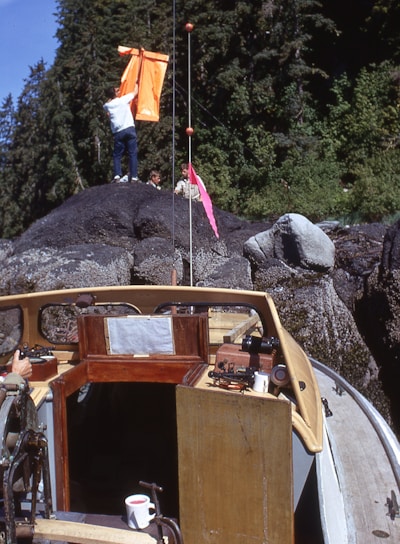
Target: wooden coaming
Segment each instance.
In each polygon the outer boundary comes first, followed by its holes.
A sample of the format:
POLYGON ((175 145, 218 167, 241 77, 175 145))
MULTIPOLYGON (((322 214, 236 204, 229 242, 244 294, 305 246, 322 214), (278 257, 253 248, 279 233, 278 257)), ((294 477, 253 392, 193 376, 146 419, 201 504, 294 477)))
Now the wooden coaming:
MULTIPOLYGON (((297 405, 292 422, 311 452, 321 451, 322 445, 322 420, 320 396, 317 383, 308 358, 291 336, 282 326, 273 301, 267 293, 239 290, 167 286, 110 286, 84 289, 69 289, 0 297, 0 305, 5 307, 18 306, 22 307, 24 324, 23 341, 31 345, 48 343, 40 333, 37 320, 40 308, 49 303, 61 303, 73 300, 83 293, 90 293, 95 299, 97 303, 118 302, 130 303, 139 309, 143 314, 152 313, 159 304, 180 303, 193 304, 200 303, 212 305, 223 304, 227 302, 237 305, 249 305, 259 314, 265 334, 279 338, 285 362, 288 368, 297 405), (300 381, 306 385, 305 390, 300 387, 300 381)), ((77 344, 57 345, 57 351, 69 353, 70 360, 78 360, 77 344)), ((214 351, 211 345, 210 352, 214 351)))

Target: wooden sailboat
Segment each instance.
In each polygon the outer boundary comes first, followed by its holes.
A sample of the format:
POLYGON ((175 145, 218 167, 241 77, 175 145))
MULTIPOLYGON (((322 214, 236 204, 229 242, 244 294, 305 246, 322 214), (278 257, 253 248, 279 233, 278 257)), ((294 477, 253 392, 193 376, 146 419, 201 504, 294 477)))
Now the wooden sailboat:
MULTIPOLYGON (((366 542, 349 530, 348 507, 351 496, 340 489, 347 477, 345 468, 336 491, 343 502, 342 515, 332 522, 332 512, 323 508, 313 494, 318 485, 323 504, 331 491, 332 474, 324 473, 327 464, 319 458, 323 451, 331 451, 332 468, 339 457, 333 448, 323 450, 327 435, 331 444, 340 431, 325 421, 334 421, 336 408, 326 408, 312 364, 298 344, 282 326, 271 298, 267 293, 187 287, 131 286, 127 287, 95 287, 84 292, 74 289, 0 297, 1 353, 4 362, 16 348, 24 344, 32 349, 48 348, 50 358, 35 363, 29 397, 37 408, 38 421, 48 441, 52 507, 56 517, 43 515, 43 500, 38 492, 37 510, 29 520, 11 518, 17 535, 29 531, 39 539, 51 539, 62 530, 68 542, 100 542, 94 516, 100 513, 111 527, 107 542, 123 542, 120 531, 128 532, 131 543, 157 540, 157 535, 129 530, 124 520, 124 497, 140 490, 139 480, 155 482, 165 490, 160 498, 163 513, 179 523, 184 544, 254 543, 335 542, 331 531, 345 525, 354 542, 366 542), (254 371, 263 371, 268 375, 267 388, 261 392, 253 390, 254 371), (65 521, 65 512, 84 513, 88 525, 65 521)), ((381 469, 390 479, 373 496, 378 514, 371 531, 388 535, 386 542, 398 542, 397 513, 391 520, 385 501, 392 491, 397 498, 398 486, 392 464, 380 458, 381 469)), ((13 455, 3 442, 3 470, 13 455)), ((370 424, 363 432, 377 435, 370 424)), ((329 389, 324 388, 324 398, 331 396, 329 389)), ((396 452, 397 442, 393 440, 391 452, 396 452)), ((22 492, 21 505, 29 499, 22 492)))

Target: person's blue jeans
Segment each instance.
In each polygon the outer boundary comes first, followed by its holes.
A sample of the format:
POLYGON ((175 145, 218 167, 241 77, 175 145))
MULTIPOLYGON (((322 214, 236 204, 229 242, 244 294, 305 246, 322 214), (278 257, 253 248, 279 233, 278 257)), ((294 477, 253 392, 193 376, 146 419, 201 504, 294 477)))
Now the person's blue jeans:
POLYGON ((137 139, 135 127, 130 127, 114 134, 114 147, 113 156, 114 176, 122 176, 121 160, 126 150, 128 154, 129 160, 129 178, 138 178, 137 139))

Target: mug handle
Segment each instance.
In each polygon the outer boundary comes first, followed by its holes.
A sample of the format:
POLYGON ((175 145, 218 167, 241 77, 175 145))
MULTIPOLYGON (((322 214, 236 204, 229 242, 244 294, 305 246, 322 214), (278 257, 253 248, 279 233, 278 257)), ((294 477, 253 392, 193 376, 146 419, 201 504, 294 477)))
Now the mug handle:
MULTIPOLYGON (((152 514, 149 513, 148 520, 150 521, 154 519, 156 514, 156 512, 155 512, 152 514)), ((154 509, 155 511, 155 507, 154 503, 151 503, 151 501, 148 505, 149 509, 154 509)))

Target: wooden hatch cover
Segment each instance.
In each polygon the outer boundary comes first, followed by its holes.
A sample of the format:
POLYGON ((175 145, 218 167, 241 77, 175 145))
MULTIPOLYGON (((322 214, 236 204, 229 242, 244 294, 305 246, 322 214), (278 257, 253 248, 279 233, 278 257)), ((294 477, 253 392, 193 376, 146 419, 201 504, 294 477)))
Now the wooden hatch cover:
POLYGON ((293 516, 292 455, 292 428, 290 403, 275 399, 245 396, 237 393, 198 389, 185 386, 177 386, 178 457, 179 471, 180 522, 185 544, 263 544, 269 542, 290 544, 294 541, 293 516))

